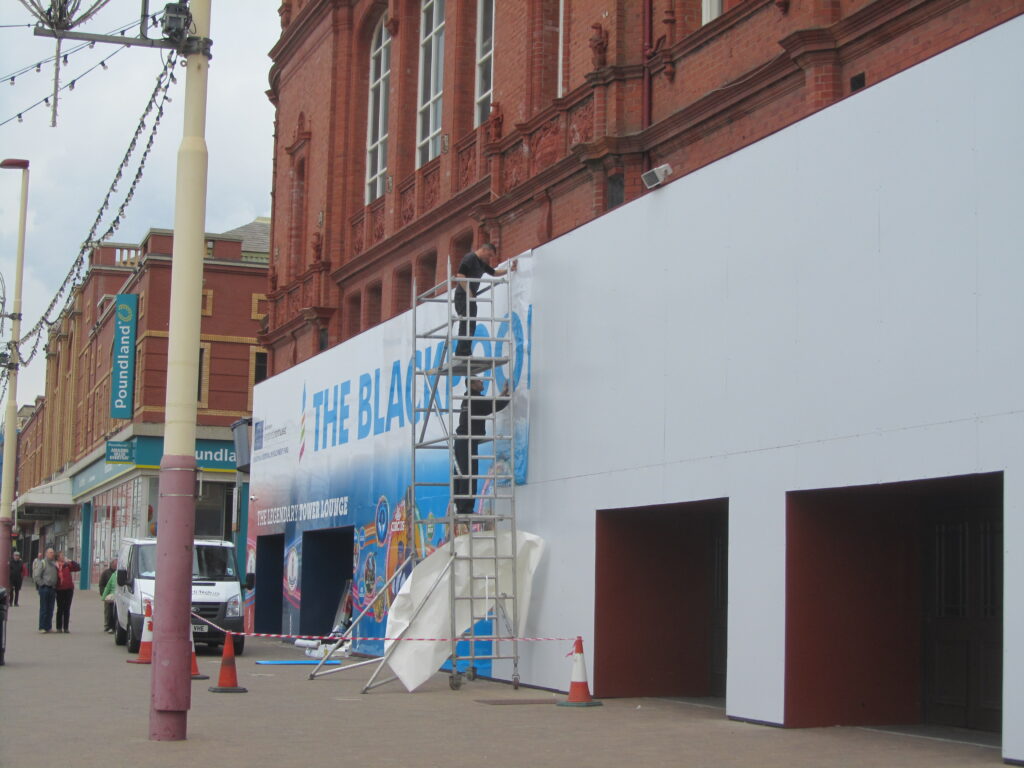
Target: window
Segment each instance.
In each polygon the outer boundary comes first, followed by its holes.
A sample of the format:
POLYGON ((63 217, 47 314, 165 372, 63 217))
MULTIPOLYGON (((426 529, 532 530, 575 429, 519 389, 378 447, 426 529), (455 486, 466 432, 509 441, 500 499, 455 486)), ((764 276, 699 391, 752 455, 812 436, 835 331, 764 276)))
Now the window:
POLYGON ((266 352, 256 351, 254 357, 254 384, 260 383, 266 379, 268 374, 268 357, 266 352))
POLYGON ((723 10, 722 5, 722 0, 702 0, 702 24, 706 24, 721 15, 723 10))
POLYGON ((374 31, 370 51, 367 144, 366 175, 366 203, 369 204, 384 194, 387 172, 388 106, 389 99, 391 35, 384 26, 383 16, 374 31))
POLYGON ((418 123, 417 128, 417 167, 421 166, 440 154, 443 83, 444 35, 444 0, 423 0, 421 4, 421 20, 418 123))
POLYGON ((494 0, 478 0, 477 31, 475 120, 474 126, 478 126, 488 120, 493 90, 493 52, 494 30, 494 0))

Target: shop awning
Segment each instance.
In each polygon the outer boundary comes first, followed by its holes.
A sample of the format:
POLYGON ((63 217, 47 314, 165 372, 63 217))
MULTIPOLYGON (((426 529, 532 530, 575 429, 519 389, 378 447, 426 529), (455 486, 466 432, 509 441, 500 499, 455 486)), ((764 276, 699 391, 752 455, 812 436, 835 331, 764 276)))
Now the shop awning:
POLYGON ((63 478, 37 486, 24 493, 18 495, 14 502, 14 507, 18 512, 20 517, 30 518, 33 510, 41 509, 50 514, 56 508, 70 508, 73 504, 71 493, 71 483, 69 478, 63 478))

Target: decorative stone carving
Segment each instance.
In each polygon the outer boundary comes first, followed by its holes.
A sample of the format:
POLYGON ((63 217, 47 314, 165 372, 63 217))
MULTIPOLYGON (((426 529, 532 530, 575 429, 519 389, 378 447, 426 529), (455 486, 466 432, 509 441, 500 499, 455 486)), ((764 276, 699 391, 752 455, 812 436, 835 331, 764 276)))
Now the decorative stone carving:
POLYGON ((561 156, 561 122, 557 118, 547 122, 531 136, 531 153, 533 158, 535 173, 540 171, 557 161, 561 156))
POLYGON ((491 103, 489 116, 486 125, 486 129, 488 140, 492 142, 498 140, 502 137, 503 125, 503 115, 500 104, 496 101, 491 103))
POLYGON ((358 255, 363 251, 364 247, 363 220, 362 215, 358 220, 352 224, 352 236, 351 240, 352 244, 352 255, 358 255))
POLYGON ((504 154, 503 172, 502 177, 504 191, 510 191, 526 180, 526 166, 527 162, 525 146, 521 141, 504 154))
POLYGON ((321 260, 322 252, 322 236, 320 232, 313 232, 311 239, 311 250, 314 262, 318 262, 321 260))
POLYGON ((289 0, 285 0, 280 6, 278 10, 280 20, 280 24, 282 29, 286 28, 291 23, 292 9, 291 3, 289 0))
POLYGON ((474 144, 460 151, 458 155, 458 173, 457 177, 458 189, 464 189, 470 185, 475 180, 476 174, 476 145, 474 144))
POLYGON ((569 115, 569 125, 568 134, 570 147, 575 145, 592 141, 594 136, 594 98, 589 98, 573 110, 569 115))
POLYGON ((424 211, 432 209, 439 202, 440 186, 440 177, 439 168, 436 167, 423 174, 423 194, 422 198, 424 211))
POLYGON ((370 221, 371 237, 372 243, 380 242, 383 238, 385 233, 384 209, 383 205, 379 205, 371 210, 371 217, 370 221))
POLYGON ((412 222, 415 217, 415 187, 411 186, 400 191, 400 214, 401 224, 404 226, 412 222))
POLYGON ((588 41, 592 54, 592 66, 597 69, 607 66, 608 33, 600 23, 596 23, 591 26, 593 32, 588 41))

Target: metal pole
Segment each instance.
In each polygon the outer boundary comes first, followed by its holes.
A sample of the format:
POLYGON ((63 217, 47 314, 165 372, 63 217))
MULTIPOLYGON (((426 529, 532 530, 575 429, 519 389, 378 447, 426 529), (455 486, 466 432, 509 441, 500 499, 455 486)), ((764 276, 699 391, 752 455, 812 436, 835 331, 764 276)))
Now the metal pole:
MULTIPOLYGON (((190 619, 196 476, 195 446, 203 265, 205 253, 205 218, 208 160, 205 133, 209 47, 190 45, 185 49, 187 65, 183 136, 178 153, 170 304, 164 445, 164 454, 160 466, 153 652, 149 740, 185 740, 191 683, 190 619)), ((190 7, 193 23, 191 41, 209 39, 211 0, 192 0, 190 7)))
POLYGON ((13 501, 17 459, 17 383, 20 361, 19 344, 20 338, 23 268, 29 176, 29 160, 4 159, 0 164, 1 169, 21 169, 22 178, 14 292, 12 311, 12 333, 9 345, 8 380, 8 396, 4 428, 2 487, 0 491, 0 586, 10 589, 8 564, 11 556, 11 538, 12 528, 11 509, 13 501))

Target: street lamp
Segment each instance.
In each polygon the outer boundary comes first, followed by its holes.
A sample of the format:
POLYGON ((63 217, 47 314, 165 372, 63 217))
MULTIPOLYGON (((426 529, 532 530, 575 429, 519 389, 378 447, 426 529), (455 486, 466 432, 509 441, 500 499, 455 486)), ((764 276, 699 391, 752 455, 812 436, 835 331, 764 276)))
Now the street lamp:
POLYGON ((21 323, 22 282, 29 174, 29 161, 22 159, 5 159, 0 162, 0 169, 22 170, 22 181, 13 306, 9 316, 12 321, 12 333, 6 365, 8 372, 8 396, 4 429, 2 484, 0 491, 0 586, 10 589, 8 564, 11 556, 11 540, 12 526, 11 507, 13 502, 17 455, 17 380, 20 357, 18 344, 20 339, 21 323))

